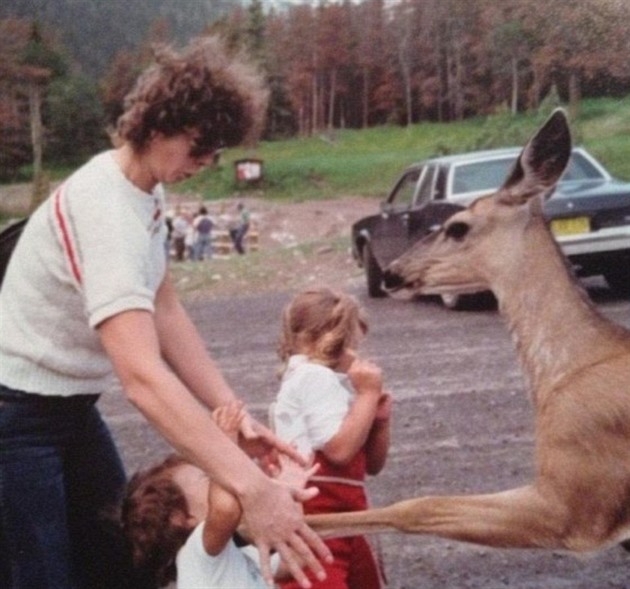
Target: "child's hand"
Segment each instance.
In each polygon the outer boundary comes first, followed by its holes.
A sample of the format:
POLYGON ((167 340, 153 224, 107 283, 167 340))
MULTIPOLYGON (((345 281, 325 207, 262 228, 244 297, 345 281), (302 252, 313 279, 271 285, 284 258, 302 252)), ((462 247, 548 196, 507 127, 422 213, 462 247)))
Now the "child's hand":
POLYGON ((312 464, 313 456, 309 462, 312 466, 308 467, 304 467, 286 455, 280 455, 277 469, 272 475, 278 482, 288 487, 295 489, 304 489, 309 479, 318 471, 320 466, 318 463, 312 464))
POLYGON ((384 392, 381 396, 378 402, 375 417, 375 421, 385 421, 390 419, 391 415, 392 408, 393 402, 392 395, 388 392, 384 392))
POLYGON ((246 410, 242 401, 236 401, 219 407, 213 411, 212 416, 219 428, 231 439, 236 443, 238 442, 238 435, 243 421, 246 415, 246 410))
POLYGON ((377 365, 370 361, 366 360, 362 360, 357 358, 352 363, 347 373, 354 388, 357 394, 370 394, 381 395, 383 386, 382 373, 381 369, 377 365))

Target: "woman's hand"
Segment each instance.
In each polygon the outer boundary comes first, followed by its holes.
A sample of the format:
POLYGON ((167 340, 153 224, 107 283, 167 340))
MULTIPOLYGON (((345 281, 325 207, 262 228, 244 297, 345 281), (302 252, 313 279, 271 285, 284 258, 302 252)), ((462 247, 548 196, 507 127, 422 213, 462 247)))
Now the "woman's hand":
POLYGON ((240 497, 244 522, 260 553, 261 567, 262 574, 269 586, 273 587, 273 577, 271 572, 269 556, 272 549, 276 550, 297 582, 306 589, 310 588, 311 584, 302 568, 309 567, 317 578, 323 581, 326 575, 319 560, 332 561, 331 553, 322 540, 305 522, 300 503, 308 500, 317 494, 317 488, 299 489, 287 487, 265 477, 266 484, 264 488, 249 489, 245 496, 240 497))

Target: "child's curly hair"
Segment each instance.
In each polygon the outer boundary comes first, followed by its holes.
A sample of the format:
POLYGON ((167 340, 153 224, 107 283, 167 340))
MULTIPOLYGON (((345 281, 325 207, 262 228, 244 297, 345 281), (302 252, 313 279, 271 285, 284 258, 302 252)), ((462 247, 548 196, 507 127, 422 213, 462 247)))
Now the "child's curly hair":
POLYGON ((155 132, 171 137, 187 131, 195 131, 200 133, 191 156, 206 155, 219 148, 233 146, 254 141, 262 131, 268 99, 268 93, 262 74, 241 55, 228 52, 224 42, 216 36, 198 38, 179 52, 166 45, 155 49, 155 63, 140 76, 135 86, 125 99, 124 111, 117 123, 118 138, 129 142, 136 151, 142 151, 155 132))
POLYGON ((189 523, 189 508, 185 497, 178 485, 172 481, 173 470, 187 462, 177 455, 172 455, 158 465, 135 474, 128 485, 126 495, 123 501, 121 516, 124 533, 131 545, 133 562, 134 567, 157 586, 163 587, 176 578, 176 556, 179 550, 185 543, 193 528, 189 523))
POLYGON ((327 288, 320 288, 305 291, 295 296, 291 303, 285 307, 282 318, 282 330, 278 352, 280 357, 285 363, 292 354, 305 354, 311 359, 331 368, 335 368, 344 350, 355 347, 359 336, 368 332, 368 324, 363 310, 353 296, 327 288))

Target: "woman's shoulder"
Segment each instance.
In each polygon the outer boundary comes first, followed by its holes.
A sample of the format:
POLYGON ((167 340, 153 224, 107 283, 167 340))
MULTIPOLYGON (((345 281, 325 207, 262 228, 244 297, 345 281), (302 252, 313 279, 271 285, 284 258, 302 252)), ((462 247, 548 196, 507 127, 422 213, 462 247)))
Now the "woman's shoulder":
POLYGON ((84 182, 88 182, 95 178, 100 178, 107 176, 117 175, 121 173, 115 162, 113 155, 113 150, 106 150, 95 155, 88 160, 81 166, 72 173, 68 180, 74 183, 84 182))
POLYGON ((119 185, 121 173, 114 161, 111 150, 95 156, 69 176, 62 186, 63 197, 76 204, 89 202, 91 206, 97 206, 108 203, 111 199, 99 199, 98 195, 112 194, 116 193, 119 185), (86 195, 90 196, 89 200, 86 195))

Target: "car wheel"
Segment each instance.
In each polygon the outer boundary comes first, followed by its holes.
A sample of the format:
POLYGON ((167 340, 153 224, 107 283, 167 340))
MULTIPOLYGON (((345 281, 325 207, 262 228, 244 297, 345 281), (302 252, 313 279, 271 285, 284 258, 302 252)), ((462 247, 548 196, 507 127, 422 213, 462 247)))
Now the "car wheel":
POLYGON ((605 278, 610 288, 616 293, 622 296, 626 297, 630 296, 630 271, 616 268, 618 269, 610 270, 604 273, 605 278))
POLYGON ((461 304, 462 296, 450 293, 441 294, 440 297, 443 305, 447 308, 453 310, 457 310, 461 309, 461 304))
POLYGON ((472 294, 464 294, 458 295, 450 293, 443 293, 440 297, 444 306, 452 310, 495 310, 497 307, 497 301, 493 294, 489 291, 484 291, 472 294))
POLYGON ((374 256, 369 245, 365 244, 362 251, 363 259, 363 264, 365 272, 367 285, 368 295, 373 298, 385 297, 386 293, 382 287, 383 273, 374 256))

